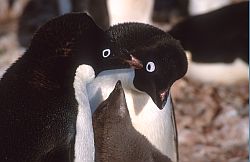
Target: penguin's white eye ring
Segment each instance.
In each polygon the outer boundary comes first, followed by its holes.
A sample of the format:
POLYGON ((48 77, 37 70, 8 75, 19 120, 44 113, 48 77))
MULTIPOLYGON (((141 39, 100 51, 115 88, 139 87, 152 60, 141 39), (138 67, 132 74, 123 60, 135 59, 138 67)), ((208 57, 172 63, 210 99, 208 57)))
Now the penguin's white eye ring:
POLYGON ((148 62, 146 66, 146 70, 149 72, 154 72, 155 70, 155 64, 152 62, 148 62))
POLYGON ((102 52, 102 56, 105 58, 109 57, 111 53, 111 50, 109 49, 104 49, 102 52))

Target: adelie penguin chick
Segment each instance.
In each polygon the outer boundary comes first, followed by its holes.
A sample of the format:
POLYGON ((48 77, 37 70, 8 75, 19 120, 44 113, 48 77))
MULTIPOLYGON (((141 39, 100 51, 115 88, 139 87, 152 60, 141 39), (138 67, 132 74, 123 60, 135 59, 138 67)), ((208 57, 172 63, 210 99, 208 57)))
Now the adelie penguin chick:
POLYGON ((78 106, 73 85, 77 67, 82 64, 86 64, 91 66, 97 74, 104 70, 115 68, 109 60, 111 59, 115 62, 124 62, 123 58, 116 60, 114 55, 104 59, 103 55, 106 56, 108 51, 102 48, 107 46, 105 33, 99 28, 96 25, 88 15, 81 13, 73 13, 54 18, 41 27, 34 35, 30 46, 21 58, 7 70, 0 82, 0 141, 1 145, 0 150, 0 161, 5 162, 68 162, 78 158, 79 147, 75 146, 76 138, 80 137, 82 132, 77 130, 76 122, 79 117, 78 110, 78 106))
POLYGON ((184 76, 187 70, 187 59, 184 51, 179 43, 169 35, 163 31, 152 26, 139 23, 124 23, 110 28, 107 32, 111 39, 112 44, 111 45, 112 48, 111 53, 115 54, 118 53, 129 58, 126 62, 135 68, 127 68, 125 67, 120 69, 104 71, 98 74, 94 81, 87 85, 88 93, 90 101, 90 105, 93 113, 99 104, 108 97, 112 90, 118 80, 122 82, 132 123, 135 129, 147 138, 152 145, 156 147, 162 154, 168 157, 174 162, 178 161, 177 140, 177 134, 175 124, 174 111, 171 102, 170 88, 176 80, 184 76))
POLYGON ((124 92, 120 81, 118 81, 114 89, 106 100, 99 105, 97 109, 93 115, 93 124, 95 140, 96 156, 96 161, 103 162, 166 162, 172 162, 169 158, 161 153, 142 135, 137 131, 133 127, 127 106, 124 92))

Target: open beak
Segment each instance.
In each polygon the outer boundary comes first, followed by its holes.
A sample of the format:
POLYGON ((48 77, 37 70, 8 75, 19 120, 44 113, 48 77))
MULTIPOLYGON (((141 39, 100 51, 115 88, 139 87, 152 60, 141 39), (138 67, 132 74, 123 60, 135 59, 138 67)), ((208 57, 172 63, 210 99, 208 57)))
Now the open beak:
POLYGON ((167 100, 169 96, 169 87, 168 89, 161 91, 157 92, 154 94, 150 94, 150 95, 154 102, 161 111, 165 106, 167 102, 167 100))
POLYGON ((143 67, 143 65, 140 60, 139 60, 132 55, 131 54, 129 59, 125 59, 124 62, 129 64, 129 66, 135 69, 142 69, 143 67))
POLYGON ((166 103, 167 103, 167 100, 169 96, 169 89, 167 89, 161 92, 160 93, 160 97, 161 101, 160 105, 157 106, 161 109, 163 109, 164 108, 166 103))

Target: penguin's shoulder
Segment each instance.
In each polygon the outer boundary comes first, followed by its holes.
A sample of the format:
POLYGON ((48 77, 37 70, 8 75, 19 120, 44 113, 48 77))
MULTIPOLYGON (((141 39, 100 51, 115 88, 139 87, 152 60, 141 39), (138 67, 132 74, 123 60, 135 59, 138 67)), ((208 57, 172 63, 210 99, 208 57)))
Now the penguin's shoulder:
POLYGON ((218 28, 226 26, 231 28, 237 26, 232 24, 242 24, 244 28, 245 27, 246 27, 248 22, 247 21, 248 10, 249 6, 248 7, 248 2, 242 2, 240 3, 232 4, 210 12, 190 17, 184 20, 177 24, 170 30, 170 34, 173 34, 173 36, 177 36, 177 39, 181 35, 187 35, 191 32, 192 35, 193 33, 192 31, 204 32, 205 33, 210 30, 217 31, 218 28))

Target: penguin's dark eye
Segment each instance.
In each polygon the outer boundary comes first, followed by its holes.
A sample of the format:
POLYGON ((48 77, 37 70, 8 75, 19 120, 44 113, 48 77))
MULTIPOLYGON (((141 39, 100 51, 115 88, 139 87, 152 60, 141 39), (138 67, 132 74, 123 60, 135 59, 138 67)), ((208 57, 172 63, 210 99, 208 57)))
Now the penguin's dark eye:
POLYGON ((146 70, 149 72, 154 72, 155 70, 155 64, 152 62, 148 62, 146 66, 146 70))
POLYGON ((104 49, 102 52, 102 56, 105 58, 109 57, 111 53, 111 50, 109 49, 104 49))

